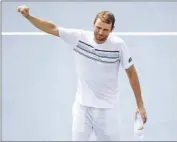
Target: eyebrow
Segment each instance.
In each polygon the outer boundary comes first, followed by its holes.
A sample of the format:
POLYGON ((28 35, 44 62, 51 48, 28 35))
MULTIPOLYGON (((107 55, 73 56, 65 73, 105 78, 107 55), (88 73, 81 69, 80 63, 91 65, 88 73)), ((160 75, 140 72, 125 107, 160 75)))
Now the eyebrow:
POLYGON ((95 26, 104 30, 110 30, 108 29, 102 28, 99 26, 95 26))

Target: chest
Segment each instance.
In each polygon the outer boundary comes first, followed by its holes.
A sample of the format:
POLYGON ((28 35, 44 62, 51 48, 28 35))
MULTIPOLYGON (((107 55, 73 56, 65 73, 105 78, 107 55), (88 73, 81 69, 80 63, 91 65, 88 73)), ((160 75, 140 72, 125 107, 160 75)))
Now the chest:
POLYGON ((120 58, 120 52, 119 47, 118 47, 115 45, 110 43, 100 44, 100 45, 95 43, 93 40, 88 39, 86 40, 79 40, 76 46, 75 50, 76 50, 82 54, 87 55, 85 56, 93 57, 93 58, 101 61, 114 62, 118 61, 120 58))

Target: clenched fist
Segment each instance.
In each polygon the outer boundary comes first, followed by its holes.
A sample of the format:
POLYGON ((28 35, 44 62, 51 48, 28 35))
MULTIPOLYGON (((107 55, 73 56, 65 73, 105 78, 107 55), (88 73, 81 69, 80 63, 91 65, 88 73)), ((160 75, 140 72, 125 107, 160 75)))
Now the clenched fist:
POLYGON ((18 6, 17 8, 18 12, 20 12, 24 17, 28 17, 29 15, 29 7, 25 6, 18 6))

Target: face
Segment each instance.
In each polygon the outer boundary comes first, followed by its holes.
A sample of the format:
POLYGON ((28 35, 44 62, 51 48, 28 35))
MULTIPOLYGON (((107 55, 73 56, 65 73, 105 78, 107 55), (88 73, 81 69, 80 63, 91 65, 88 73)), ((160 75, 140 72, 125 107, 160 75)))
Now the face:
POLYGON ((103 22, 98 18, 94 24, 94 37, 96 42, 100 44, 104 42, 105 42, 109 35, 112 31, 112 24, 108 24, 103 22))

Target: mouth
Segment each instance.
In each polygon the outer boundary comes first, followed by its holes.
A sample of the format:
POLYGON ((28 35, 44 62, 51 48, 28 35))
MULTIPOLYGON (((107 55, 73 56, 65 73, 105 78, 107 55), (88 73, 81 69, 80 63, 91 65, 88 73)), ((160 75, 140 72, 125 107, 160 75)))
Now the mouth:
POLYGON ((98 39, 103 39, 105 37, 102 35, 98 35, 98 39))
POLYGON ((105 37, 102 35, 97 35, 100 37, 105 37))

